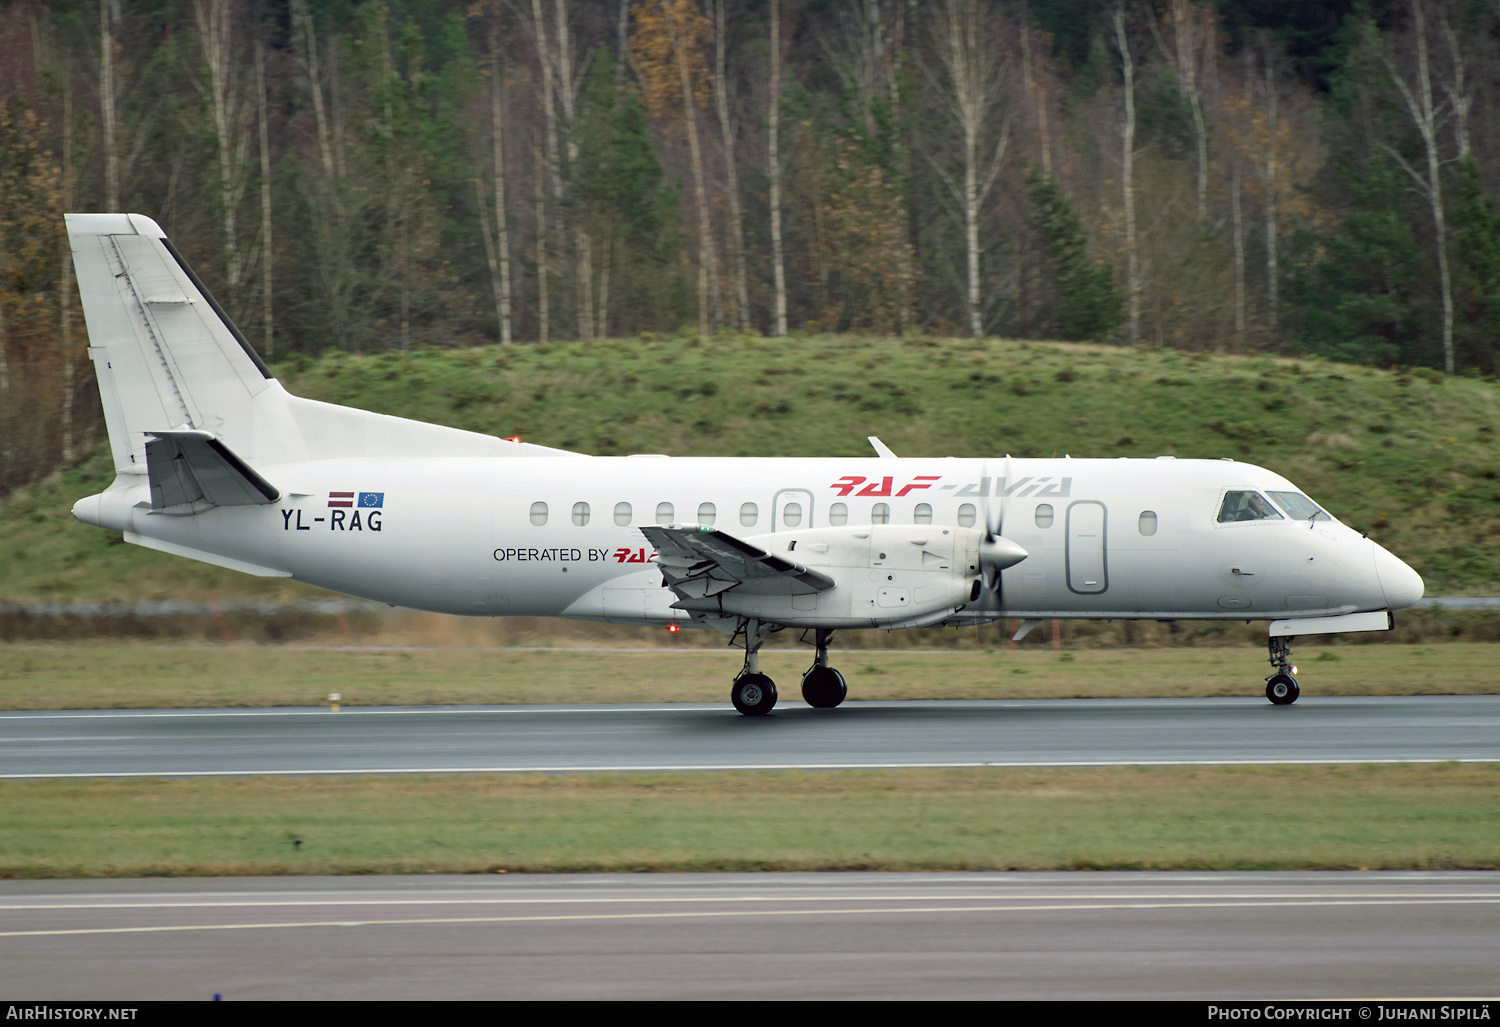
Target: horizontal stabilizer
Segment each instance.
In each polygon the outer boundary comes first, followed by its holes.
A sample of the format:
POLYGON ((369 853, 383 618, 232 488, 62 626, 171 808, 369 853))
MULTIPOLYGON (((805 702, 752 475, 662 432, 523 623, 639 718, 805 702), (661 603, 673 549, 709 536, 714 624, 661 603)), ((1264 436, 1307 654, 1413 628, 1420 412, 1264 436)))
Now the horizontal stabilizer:
POLYGON ((223 507, 268 505, 281 498, 281 492, 242 461, 211 433, 197 430, 172 430, 150 432, 145 446, 152 510, 194 510, 201 504, 223 507))

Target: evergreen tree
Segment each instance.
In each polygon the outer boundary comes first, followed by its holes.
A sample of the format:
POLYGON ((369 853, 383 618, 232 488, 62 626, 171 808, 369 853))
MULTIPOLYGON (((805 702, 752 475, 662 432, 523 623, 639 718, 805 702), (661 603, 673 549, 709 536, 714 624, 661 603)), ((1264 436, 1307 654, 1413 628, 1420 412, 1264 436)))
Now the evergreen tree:
POLYGON ((1301 343, 1306 351, 1335 360, 1381 365, 1412 361, 1418 352, 1421 316, 1418 265, 1421 256, 1405 206, 1407 190, 1395 171, 1383 158, 1373 158, 1364 170, 1345 177, 1352 204, 1339 230, 1313 243, 1320 255, 1294 272, 1293 283, 1301 310, 1301 343))
POLYGON ((1460 181, 1454 200, 1452 223, 1456 225, 1456 279, 1459 315, 1457 322, 1460 354, 1464 361, 1476 363, 1491 374, 1500 369, 1496 341, 1500 334, 1500 215, 1492 201, 1483 194, 1478 165, 1469 157, 1460 166, 1460 181))
POLYGON ((1045 296, 1041 299, 1042 324, 1059 338, 1071 340, 1103 339, 1124 321, 1124 298, 1116 283, 1112 265, 1093 261, 1087 253, 1088 235, 1071 201, 1052 178, 1033 170, 1027 181, 1031 226, 1041 251, 1045 296))

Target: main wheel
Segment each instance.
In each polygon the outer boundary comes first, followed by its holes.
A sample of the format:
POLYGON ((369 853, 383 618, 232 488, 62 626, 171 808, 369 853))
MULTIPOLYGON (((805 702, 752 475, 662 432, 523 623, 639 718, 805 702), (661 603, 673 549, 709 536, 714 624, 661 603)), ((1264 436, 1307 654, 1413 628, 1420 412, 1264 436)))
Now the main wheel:
POLYGON ((1297 701, 1300 694, 1300 687, 1295 678, 1287 674, 1279 673, 1269 679, 1266 688, 1266 695, 1270 702, 1277 705, 1289 705, 1297 701))
POLYGON ((809 705, 816 708, 834 708, 843 702, 847 694, 847 684, 842 674, 834 668, 814 666, 802 678, 802 696, 809 705))
POLYGON ((768 714, 777 702, 777 692, 774 682, 767 675, 756 673, 746 673, 735 679, 731 692, 731 700, 736 709, 741 713, 748 716, 758 716, 768 714))

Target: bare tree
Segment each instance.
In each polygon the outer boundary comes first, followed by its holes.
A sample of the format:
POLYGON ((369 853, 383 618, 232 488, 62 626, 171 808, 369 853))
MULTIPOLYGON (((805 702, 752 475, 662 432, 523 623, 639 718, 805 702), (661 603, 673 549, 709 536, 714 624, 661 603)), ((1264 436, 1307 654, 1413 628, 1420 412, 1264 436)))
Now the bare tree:
POLYGON ((1122 149, 1122 190, 1127 268, 1128 328, 1130 346, 1137 346, 1139 339, 1140 298, 1142 287, 1136 229, 1133 173, 1134 167, 1136 119, 1135 102, 1134 63, 1126 30, 1124 5, 1115 8, 1113 16, 1117 44, 1122 62, 1123 90, 1123 117, 1121 125, 1122 149))
POLYGON ((940 60, 951 86, 945 99, 962 135, 963 187, 959 188, 939 165, 933 165, 959 203, 966 250, 966 312, 972 337, 983 336, 983 308, 981 303, 979 225, 981 211, 1002 166, 1008 144, 1010 118, 1008 112, 997 129, 992 125, 1002 97, 1004 68, 993 33, 994 26, 985 0, 945 0, 942 10, 936 15, 936 40, 940 60), (993 136, 993 151, 982 155, 980 149, 993 136))
POLYGON ((1031 40, 1031 25, 1028 0, 1022 0, 1020 15, 1020 37, 1024 67, 1023 74, 1028 99, 1034 107, 1037 119, 1040 157, 1043 174, 1050 177, 1052 173, 1052 160, 1048 111, 1048 99, 1045 88, 1038 81, 1031 40))
POLYGON ((750 324, 743 224, 735 147, 737 127, 732 117, 726 71, 727 20, 725 11, 727 0, 709 0, 714 10, 715 72, 713 79, 715 99, 724 146, 731 225, 730 242, 738 316, 741 331, 749 332, 750 324))
POLYGON ((1453 302, 1447 248, 1447 229, 1440 172, 1439 131, 1443 119, 1434 101, 1426 32, 1427 14, 1422 0, 1410 0, 1416 42, 1416 68, 1415 83, 1409 82, 1390 51, 1382 46, 1381 51, 1390 79, 1399 91, 1409 115, 1422 139, 1427 166, 1425 177, 1412 167, 1394 147, 1385 146, 1387 151, 1409 175, 1418 189, 1428 200, 1435 233, 1443 315, 1443 345, 1445 372, 1451 376, 1455 370, 1453 339, 1453 302))
POLYGON ((110 0, 100 0, 100 78, 99 82, 101 117, 104 140, 105 173, 105 211, 116 212, 120 207, 119 189, 120 167, 119 142, 117 136, 117 118, 115 110, 114 41, 111 21, 110 0))
POLYGON ((1173 46, 1169 47, 1158 36, 1161 46, 1176 74, 1178 89, 1192 112, 1197 163, 1197 216, 1200 223, 1207 220, 1207 192, 1208 170, 1207 135, 1202 98, 1203 64, 1213 48, 1213 14, 1209 9, 1193 0, 1171 0, 1173 46))
POLYGON ((208 88, 201 87, 212 113, 218 149, 219 188, 225 264, 231 305, 238 299, 243 269, 237 234, 237 214, 245 183, 244 165, 248 147, 244 104, 237 87, 232 39, 233 13, 229 0, 192 0, 200 47, 208 75, 208 88))
MULTIPOLYGON (((566 0, 555 0, 556 32, 557 41, 555 67, 565 117, 566 143, 570 174, 576 173, 579 152, 575 101, 577 85, 572 66, 572 47, 569 30, 566 0)), ((592 247, 592 238, 585 221, 583 209, 573 211, 573 228, 577 284, 579 337, 587 342, 594 338, 592 247)))
POLYGON ((781 219, 781 167, 779 151, 779 126, 782 84, 781 0, 770 0, 770 40, 771 44, 770 91, 768 118, 768 151, 770 227, 773 252, 773 273, 775 292, 774 333, 778 338, 787 335, 787 303, 781 219))
POLYGON ((271 176, 264 45, 257 30, 254 46, 259 139, 261 218, 261 270, 263 347, 267 361, 274 359, 273 273, 274 253, 272 227, 271 176))
MULTIPOLYGON (((59 336, 62 355, 62 369, 61 450, 64 463, 71 463, 74 457, 73 420, 76 387, 75 374, 76 354, 72 338, 73 266, 70 243, 66 230, 59 232, 59 336)), ((73 137, 74 125, 71 71, 68 61, 64 59, 62 69, 63 104, 62 117, 62 165, 61 198, 64 211, 71 210, 74 202, 75 174, 73 163, 73 137)))
MULTIPOLYGON (((512 305, 509 234, 508 229, 504 164, 503 71, 500 46, 499 14, 497 9, 490 22, 488 37, 489 46, 491 147, 493 192, 498 259, 491 262, 501 343, 507 345, 512 343, 512 305)), ((480 212, 488 241, 489 231, 488 204, 480 202, 480 212)))

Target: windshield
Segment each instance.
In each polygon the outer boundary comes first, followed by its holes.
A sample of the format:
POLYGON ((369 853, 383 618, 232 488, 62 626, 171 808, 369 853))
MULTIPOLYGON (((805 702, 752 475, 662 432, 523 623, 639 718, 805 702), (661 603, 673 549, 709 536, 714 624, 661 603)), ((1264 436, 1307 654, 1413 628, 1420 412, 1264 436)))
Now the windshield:
POLYGON ((1279 507, 1295 520, 1326 520, 1332 518, 1304 495, 1293 492, 1268 492, 1279 507))
POLYGON ((1278 520, 1283 518, 1259 493, 1252 491, 1227 491, 1217 518, 1219 523, 1265 520, 1278 520))

